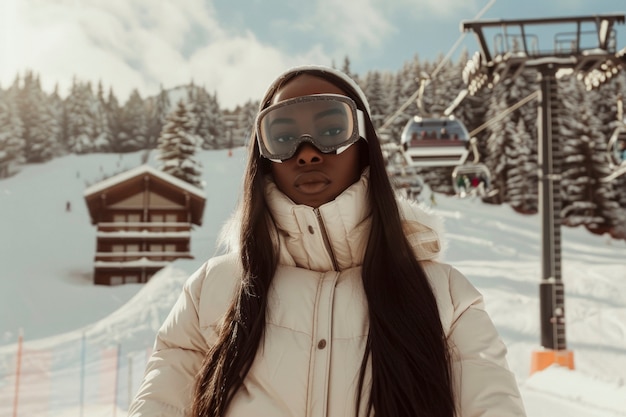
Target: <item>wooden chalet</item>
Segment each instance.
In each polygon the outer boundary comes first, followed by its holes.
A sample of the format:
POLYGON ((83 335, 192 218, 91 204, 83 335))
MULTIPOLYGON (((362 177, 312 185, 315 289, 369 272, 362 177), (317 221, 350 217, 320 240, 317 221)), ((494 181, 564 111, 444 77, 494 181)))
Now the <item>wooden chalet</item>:
POLYGON ((190 252, 190 239, 192 225, 201 225, 205 202, 205 197, 200 189, 175 177, 147 165, 143 165, 109 178, 86 189, 84 193, 92 224, 97 225, 97 238, 94 277, 94 284, 112 285, 147 282, 153 274, 175 259, 182 258, 193 258, 190 252))

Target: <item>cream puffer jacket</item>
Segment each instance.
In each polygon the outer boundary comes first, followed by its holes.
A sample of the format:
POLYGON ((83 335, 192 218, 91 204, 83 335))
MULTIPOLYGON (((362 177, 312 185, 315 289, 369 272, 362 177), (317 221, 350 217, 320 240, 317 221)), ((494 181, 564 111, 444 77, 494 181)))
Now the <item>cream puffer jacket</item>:
MULTIPOLYGON (((366 171, 361 179, 350 187, 335 200, 316 209, 294 204, 268 180, 266 194, 279 233, 280 263, 270 289, 265 337, 242 388, 237 392, 227 412, 228 417, 350 417, 355 415, 356 388, 368 329, 367 306, 360 275, 370 218, 366 199, 368 176, 366 171)), ((460 272, 436 259, 441 249, 436 219, 407 201, 401 201, 400 205, 405 222, 404 227, 435 293, 443 326, 453 350, 453 372, 459 415, 466 417, 522 417, 525 413, 514 376, 508 369, 505 357, 506 350, 485 310, 481 295, 460 272)), ((139 391, 129 410, 128 417, 163 417, 188 416, 195 378, 207 350, 216 339, 216 325, 227 308, 242 272, 235 252, 210 259, 185 284, 181 295, 160 330, 139 391)))

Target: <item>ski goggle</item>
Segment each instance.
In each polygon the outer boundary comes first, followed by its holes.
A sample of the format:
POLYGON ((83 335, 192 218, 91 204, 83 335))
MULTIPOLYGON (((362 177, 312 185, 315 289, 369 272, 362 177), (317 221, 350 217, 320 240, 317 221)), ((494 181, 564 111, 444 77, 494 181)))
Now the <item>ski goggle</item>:
POLYGON ((302 143, 307 142, 312 144, 323 153, 331 153, 340 154, 362 137, 365 139, 365 126, 363 112, 356 108, 355 102, 347 96, 333 94, 318 94, 298 97, 277 103, 261 111, 256 118, 256 131, 259 148, 262 156, 274 162, 282 162, 291 158, 302 143))

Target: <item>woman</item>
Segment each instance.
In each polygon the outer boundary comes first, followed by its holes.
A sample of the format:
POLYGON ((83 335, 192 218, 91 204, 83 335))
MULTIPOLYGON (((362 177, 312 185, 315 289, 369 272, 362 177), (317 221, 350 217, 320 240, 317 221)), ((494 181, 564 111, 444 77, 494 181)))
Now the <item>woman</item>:
POLYGON ((291 69, 277 78, 263 98, 249 155, 237 225, 238 242, 224 255, 212 258, 188 280, 179 299, 160 330, 142 385, 129 411, 129 416, 299 416, 432 416, 525 416, 514 375, 507 368, 504 346, 485 311, 481 295, 456 269, 435 260, 440 250, 437 221, 408 202, 396 199, 385 170, 380 144, 371 121, 367 99, 353 80, 332 68, 307 66, 291 69))

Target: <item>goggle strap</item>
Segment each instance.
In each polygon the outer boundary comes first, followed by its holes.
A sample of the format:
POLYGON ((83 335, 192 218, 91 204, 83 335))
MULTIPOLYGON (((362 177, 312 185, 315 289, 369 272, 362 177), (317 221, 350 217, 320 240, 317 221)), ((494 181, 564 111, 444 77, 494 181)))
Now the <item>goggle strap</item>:
POLYGON ((357 111, 357 115, 358 131, 360 136, 367 141, 365 123, 365 119, 363 111, 357 108, 356 113, 357 111))

